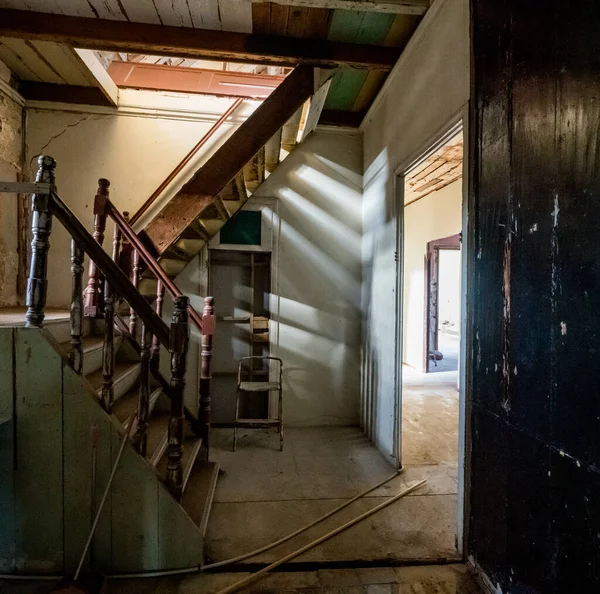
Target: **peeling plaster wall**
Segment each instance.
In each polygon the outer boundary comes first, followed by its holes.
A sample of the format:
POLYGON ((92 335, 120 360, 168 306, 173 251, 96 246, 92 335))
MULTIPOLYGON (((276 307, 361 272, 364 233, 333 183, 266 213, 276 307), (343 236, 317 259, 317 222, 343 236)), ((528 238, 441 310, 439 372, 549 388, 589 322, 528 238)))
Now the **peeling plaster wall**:
MULTIPOLYGON (((0 307, 14 306, 18 304, 17 289, 19 266, 19 201, 23 199, 14 194, 2 194, 0 198, 0 307)), ((22 129, 23 117, 23 105, 16 95, 0 87, 0 181, 17 181, 22 171, 23 159, 23 134, 22 129)), ((12 74, 4 64, 0 61, 0 81, 8 85, 12 74)))
MULTIPOLYGON (((27 107, 26 173, 31 180, 35 176, 37 155, 44 154, 54 157, 57 162, 56 178, 59 195, 89 230, 93 230, 93 204, 99 178, 104 177, 111 181, 111 199, 120 210, 134 213, 231 104, 231 99, 138 91, 122 90, 119 110, 66 106, 62 109, 37 106, 27 107)), ((48 274, 50 278, 47 303, 49 307, 68 307, 70 297, 70 237, 57 221, 52 230, 48 274)), ((160 200, 167 200, 255 107, 257 102, 247 102, 239 115, 232 116, 231 123, 226 123, 172 184, 160 200)), ((105 247, 112 242, 112 228, 107 228, 105 247)))
POLYGON ((364 136, 363 271, 363 289, 364 343, 362 367, 362 422, 367 433, 386 457, 395 459, 395 411, 396 391, 395 376, 397 356, 396 339, 397 282, 396 267, 398 198, 395 175, 399 167, 408 165, 445 126, 462 111, 469 98, 469 0, 436 0, 419 26, 362 125, 364 136))

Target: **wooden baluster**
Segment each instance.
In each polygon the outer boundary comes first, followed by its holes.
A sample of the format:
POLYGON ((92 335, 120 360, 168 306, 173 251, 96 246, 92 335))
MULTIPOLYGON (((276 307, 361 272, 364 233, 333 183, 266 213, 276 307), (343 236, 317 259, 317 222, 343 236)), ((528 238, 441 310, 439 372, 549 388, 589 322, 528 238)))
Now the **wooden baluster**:
POLYGON ((143 323, 142 327, 141 350, 141 374, 137 413, 137 427, 133 439, 134 444, 137 450, 142 456, 146 457, 147 451, 147 430, 149 422, 149 400, 150 392, 149 383, 150 361, 150 348, 151 335, 143 323))
MULTIPOLYGON (((44 310, 47 292, 47 262, 49 247, 49 238, 52 228, 52 217, 50 209, 51 194, 34 194, 32 200, 32 233, 30 269, 27 284, 26 303, 27 307, 26 318, 26 327, 41 327, 44 317, 44 310)), ((36 177, 36 182, 47 183, 54 185, 55 181, 54 171, 56 166, 55 160, 48 156, 40 156, 38 160, 39 166, 36 177)))
POLYGON ((188 315, 187 310, 189 299, 185 295, 174 298, 174 307, 170 332, 171 374, 170 390, 171 394, 171 409, 168 433, 168 449, 167 484, 173 495, 180 501, 182 493, 183 473, 182 465, 184 430, 184 397, 186 362, 189 338, 188 315))
MULTIPOLYGON (((135 248, 132 253, 132 283, 137 290, 138 287, 141 269, 139 253, 135 248)), ((129 329, 132 336, 136 337, 138 315, 133 308, 130 308, 130 314, 129 329)))
POLYGON ((208 461, 209 451, 211 408, 211 395, 210 391, 211 381, 211 365, 213 346, 213 337, 215 328, 214 305, 214 297, 206 297, 204 300, 204 306, 202 320, 202 331, 201 372, 199 390, 200 403, 198 416, 201 428, 201 436, 206 449, 206 458, 208 461))
MULTIPOLYGON (((102 314, 103 308, 103 293, 101 289, 102 282, 102 276, 95 263, 91 259, 90 261, 88 282, 85 291, 84 315, 91 317, 98 317, 102 314)), ((106 225, 107 215, 108 197, 110 182, 105 179, 99 179, 98 184, 99 184, 94 203, 94 228, 93 237, 101 246, 103 244, 106 225)))
MULTIPOLYGON (((103 362, 102 366, 103 380, 101 395, 102 404, 107 412, 111 411, 114 398, 114 369, 115 365, 114 336, 115 294, 114 287, 105 278, 103 282, 104 290, 103 302, 104 308, 104 316, 105 324, 104 329, 103 362)), ((102 236, 98 242, 101 244, 106 221, 106 206, 109 201, 109 189, 110 182, 104 178, 99 181, 99 194, 104 201, 104 216, 101 228, 102 232, 102 236)), ((120 231, 116 228, 113 238, 113 260, 118 260, 118 250, 120 242, 120 231)))
POLYGON ((83 369, 83 349, 82 345, 83 323, 83 285, 84 259, 84 252, 73 239, 71 245, 72 292, 70 310, 70 322, 71 346, 70 361, 73 368, 77 374, 81 374, 83 369))
MULTIPOLYGON (((158 370, 160 362, 160 342, 155 335, 152 340, 151 357, 151 364, 153 369, 158 370)), ((156 305, 155 310, 158 316, 162 318, 162 313, 164 300, 165 288, 162 282, 158 280, 157 288, 156 305)))

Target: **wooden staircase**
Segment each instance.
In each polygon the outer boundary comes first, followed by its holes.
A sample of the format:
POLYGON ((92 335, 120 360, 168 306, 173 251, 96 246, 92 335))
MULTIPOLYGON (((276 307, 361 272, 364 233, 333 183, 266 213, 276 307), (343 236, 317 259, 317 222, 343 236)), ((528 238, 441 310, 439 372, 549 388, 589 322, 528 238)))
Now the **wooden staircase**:
MULTIPOLYGON (((316 126, 325 101, 333 71, 298 66, 210 158, 164 207, 139 235, 157 256, 162 267, 172 279, 176 277, 190 261, 242 207, 268 176, 275 171, 278 165, 316 126)), ((139 286, 140 292, 147 295, 156 294, 156 283, 143 278, 139 286)))
MULTIPOLYGON (((203 444, 202 439, 195 434, 188 421, 185 428, 182 463, 183 469, 183 493, 181 503, 186 512, 198 527, 204 538, 219 470, 219 465, 200 456, 203 444), (187 493, 187 484, 202 485, 201 489, 195 488, 193 493, 187 493)), ((113 378, 114 397, 111 412, 113 418, 126 432, 129 423, 137 411, 142 378, 139 345, 125 332, 115 329, 114 343, 115 363, 113 378)), ((147 441, 145 458, 163 483, 167 484, 168 442, 168 423, 170 412, 170 401, 167 395, 168 383, 156 369, 151 376, 149 390, 149 419, 146 435, 147 441)), ((103 377, 102 371, 105 324, 103 320, 86 318, 82 339, 83 361, 82 379, 101 401, 103 377)), ((69 358, 72 352, 69 318, 46 327, 64 354, 69 358)), ((123 320, 128 322, 129 311, 123 310, 123 320)), ((188 419, 192 420, 192 411, 186 411, 188 419)), ((137 418, 131 433, 135 434, 137 418)))

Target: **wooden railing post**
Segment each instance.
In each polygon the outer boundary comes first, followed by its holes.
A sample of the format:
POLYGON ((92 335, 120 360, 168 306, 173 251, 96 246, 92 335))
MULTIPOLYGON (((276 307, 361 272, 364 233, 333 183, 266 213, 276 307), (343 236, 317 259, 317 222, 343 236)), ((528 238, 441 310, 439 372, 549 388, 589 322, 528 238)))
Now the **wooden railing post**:
MULTIPOLYGON (((155 335, 152 340, 151 355, 151 364, 155 370, 159 370, 160 358, 160 342, 155 335)), ((163 302, 164 304, 165 287, 163 283, 158 279, 157 288, 156 303, 155 310, 158 316, 162 318, 163 302)))
MULTIPOLYGON (((132 283, 137 290, 138 287, 140 274, 141 270, 140 257, 139 253, 137 249, 133 249, 132 254, 132 283)), ((129 329, 131 335, 135 338, 136 336, 138 315, 133 308, 130 308, 130 312, 129 329)))
POLYGON ((179 500, 181 499, 183 483, 182 458, 183 454, 184 428, 184 397, 186 362, 189 338, 188 315, 187 310, 189 299, 185 295, 174 298, 174 306, 170 330, 171 378, 170 386, 171 406, 168 434, 168 450, 167 483, 173 495, 179 500))
POLYGON ((147 451, 147 430, 149 422, 149 401, 150 391, 149 384, 150 362, 150 344, 151 336, 143 323, 141 334, 141 350, 140 354, 141 360, 141 373, 137 412, 137 427, 133 439, 136 449, 142 456, 146 457, 147 451))
POLYGON ((83 291, 84 253, 75 240, 71 240, 71 261, 72 283, 72 291, 70 309, 70 322, 71 346, 70 361, 76 373, 81 375, 83 368, 83 349, 82 345, 83 323, 83 291))
MULTIPOLYGON (((91 317, 99 317, 103 310, 101 285, 102 283, 101 274, 94 262, 90 258, 89 274, 87 286, 85 290, 85 296, 84 315, 91 317)), ((109 181, 105 179, 99 179, 98 184, 98 190, 94 202, 94 228, 93 237, 101 246, 103 244, 106 225, 108 204, 108 189, 110 185, 109 181)))
MULTIPOLYGON (((33 237, 31 245, 32 250, 31 254, 30 269, 27 285, 26 302, 27 307, 26 318, 26 327, 41 327, 44 317, 44 310, 47 292, 47 262, 49 247, 49 238, 52 227, 52 217, 50 209, 51 194, 34 194, 32 200, 32 231, 33 237)), ((55 160, 48 156, 40 156, 38 160, 39 167, 36 177, 36 182, 47 183, 54 185, 55 181, 54 171, 56 166, 55 160)))
POLYGON ((208 460, 209 453, 210 433, 211 405, 211 365, 213 346, 213 338, 215 326, 214 307, 214 297, 206 297, 204 300, 204 306, 202 320, 202 331, 201 370, 199 390, 199 396, 200 400, 198 417, 200 422, 201 430, 201 437, 206 449, 206 459, 208 460))

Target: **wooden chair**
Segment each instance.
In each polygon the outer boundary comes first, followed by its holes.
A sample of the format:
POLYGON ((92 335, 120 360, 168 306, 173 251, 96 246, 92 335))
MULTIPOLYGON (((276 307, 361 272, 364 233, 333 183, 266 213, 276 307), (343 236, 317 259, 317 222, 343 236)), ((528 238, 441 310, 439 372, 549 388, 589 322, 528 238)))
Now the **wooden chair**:
MULTIPOLYGON (((233 451, 236 451, 237 439, 237 432, 239 427, 255 429, 276 427, 280 436, 280 451, 283 451, 283 421, 282 417, 283 413, 282 387, 283 369, 283 362, 280 358, 268 356, 251 356, 240 359, 238 363, 238 375, 236 397, 235 420, 233 442, 233 451), (242 393, 263 392, 271 392, 278 391, 278 413, 277 418, 253 419, 249 419, 239 418, 239 413, 240 397, 242 393), (252 360, 273 361, 278 362, 279 368, 278 381, 274 382, 268 381, 242 381, 242 374, 244 362, 252 360)), ((252 377, 251 370, 249 370, 250 379, 252 377)))

